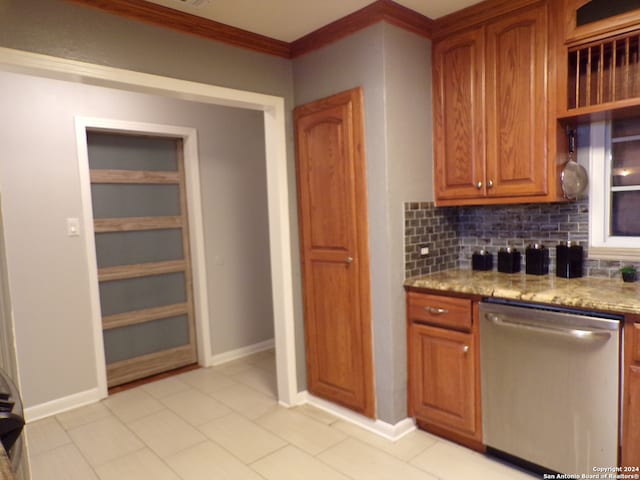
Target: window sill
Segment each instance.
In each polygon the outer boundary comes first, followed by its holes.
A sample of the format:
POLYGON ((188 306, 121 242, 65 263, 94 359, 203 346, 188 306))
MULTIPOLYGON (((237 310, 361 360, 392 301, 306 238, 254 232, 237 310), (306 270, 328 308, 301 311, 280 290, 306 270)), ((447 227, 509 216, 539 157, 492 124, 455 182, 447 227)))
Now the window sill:
POLYGON ((640 248, 627 248, 613 247, 589 246, 588 259, 612 260, 615 261, 630 261, 636 262, 640 261, 640 248))

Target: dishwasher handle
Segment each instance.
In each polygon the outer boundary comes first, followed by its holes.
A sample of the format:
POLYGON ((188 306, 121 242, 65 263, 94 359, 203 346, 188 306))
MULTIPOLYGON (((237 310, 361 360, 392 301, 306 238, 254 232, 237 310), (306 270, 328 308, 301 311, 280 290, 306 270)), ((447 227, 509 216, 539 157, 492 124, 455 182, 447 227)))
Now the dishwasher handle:
POLYGON ((494 324, 499 326, 523 329, 540 333, 565 336, 584 341, 603 340, 611 338, 611 332, 600 330, 592 330, 580 328, 573 328, 569 326, 555 326, 535 324, 519 320, 506 316, 493 313, 486 313, 485 318, 494 324))

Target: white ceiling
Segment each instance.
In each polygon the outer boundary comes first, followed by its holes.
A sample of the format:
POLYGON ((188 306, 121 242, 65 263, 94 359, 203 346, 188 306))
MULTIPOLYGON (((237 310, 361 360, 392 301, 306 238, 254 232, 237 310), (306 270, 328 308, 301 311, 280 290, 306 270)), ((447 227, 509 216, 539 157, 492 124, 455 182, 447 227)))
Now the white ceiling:
MULTIPOLYGON (((317 29, 364 7, 371 4, 374 0, 200 0, 148 0, 154 3, 226 24, 283 41, 291 42, 317 29), (203 3, 199 6, 193 6, 188 3, 203 3)), ((481 0, 395 0, 395 2, 433 19, 437 18, 479 2, 481 0)))

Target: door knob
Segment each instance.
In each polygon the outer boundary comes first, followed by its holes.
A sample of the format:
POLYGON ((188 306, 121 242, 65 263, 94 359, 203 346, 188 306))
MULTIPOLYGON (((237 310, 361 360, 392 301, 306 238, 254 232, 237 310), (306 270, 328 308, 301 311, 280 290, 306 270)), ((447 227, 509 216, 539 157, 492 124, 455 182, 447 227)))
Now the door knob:
POLYGON ((345 261, 347 262, 345 263, 351 264, 353 261, 353 257, 347 257, 345 261))
POLYGON ((488 188, 492 188, 493 186, 493 182, 492 180, 488 180, 487 185, 488 188))
POLYGON ((465 345, 463 347, 463 352, 466 353, 469 351, 469 346, 465 345))
POLYGON ((478 181, 476 185, 477 189, 481 189, 483 184, 481 181, 478 181))

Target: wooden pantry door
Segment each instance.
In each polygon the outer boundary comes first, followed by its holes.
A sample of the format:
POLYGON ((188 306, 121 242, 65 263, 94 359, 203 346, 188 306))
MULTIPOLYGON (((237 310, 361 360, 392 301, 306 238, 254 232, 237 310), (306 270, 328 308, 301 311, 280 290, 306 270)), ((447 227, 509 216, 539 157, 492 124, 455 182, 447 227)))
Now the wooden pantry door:
POLYGON ((182 145, 182 139, 95 131, 88 131, 87 136, 98 274, 108 386, 111 387, 196 362, 194 315, 182 145))
POLYGON ((308 385, 309 392, 347 407, 370 417, 375 415, 374 383, 373 376, 368 232, 362 89, 355 89, 298 107, 294 111, 296 133, 298 195, 303 273, 303 287, 308 385))

